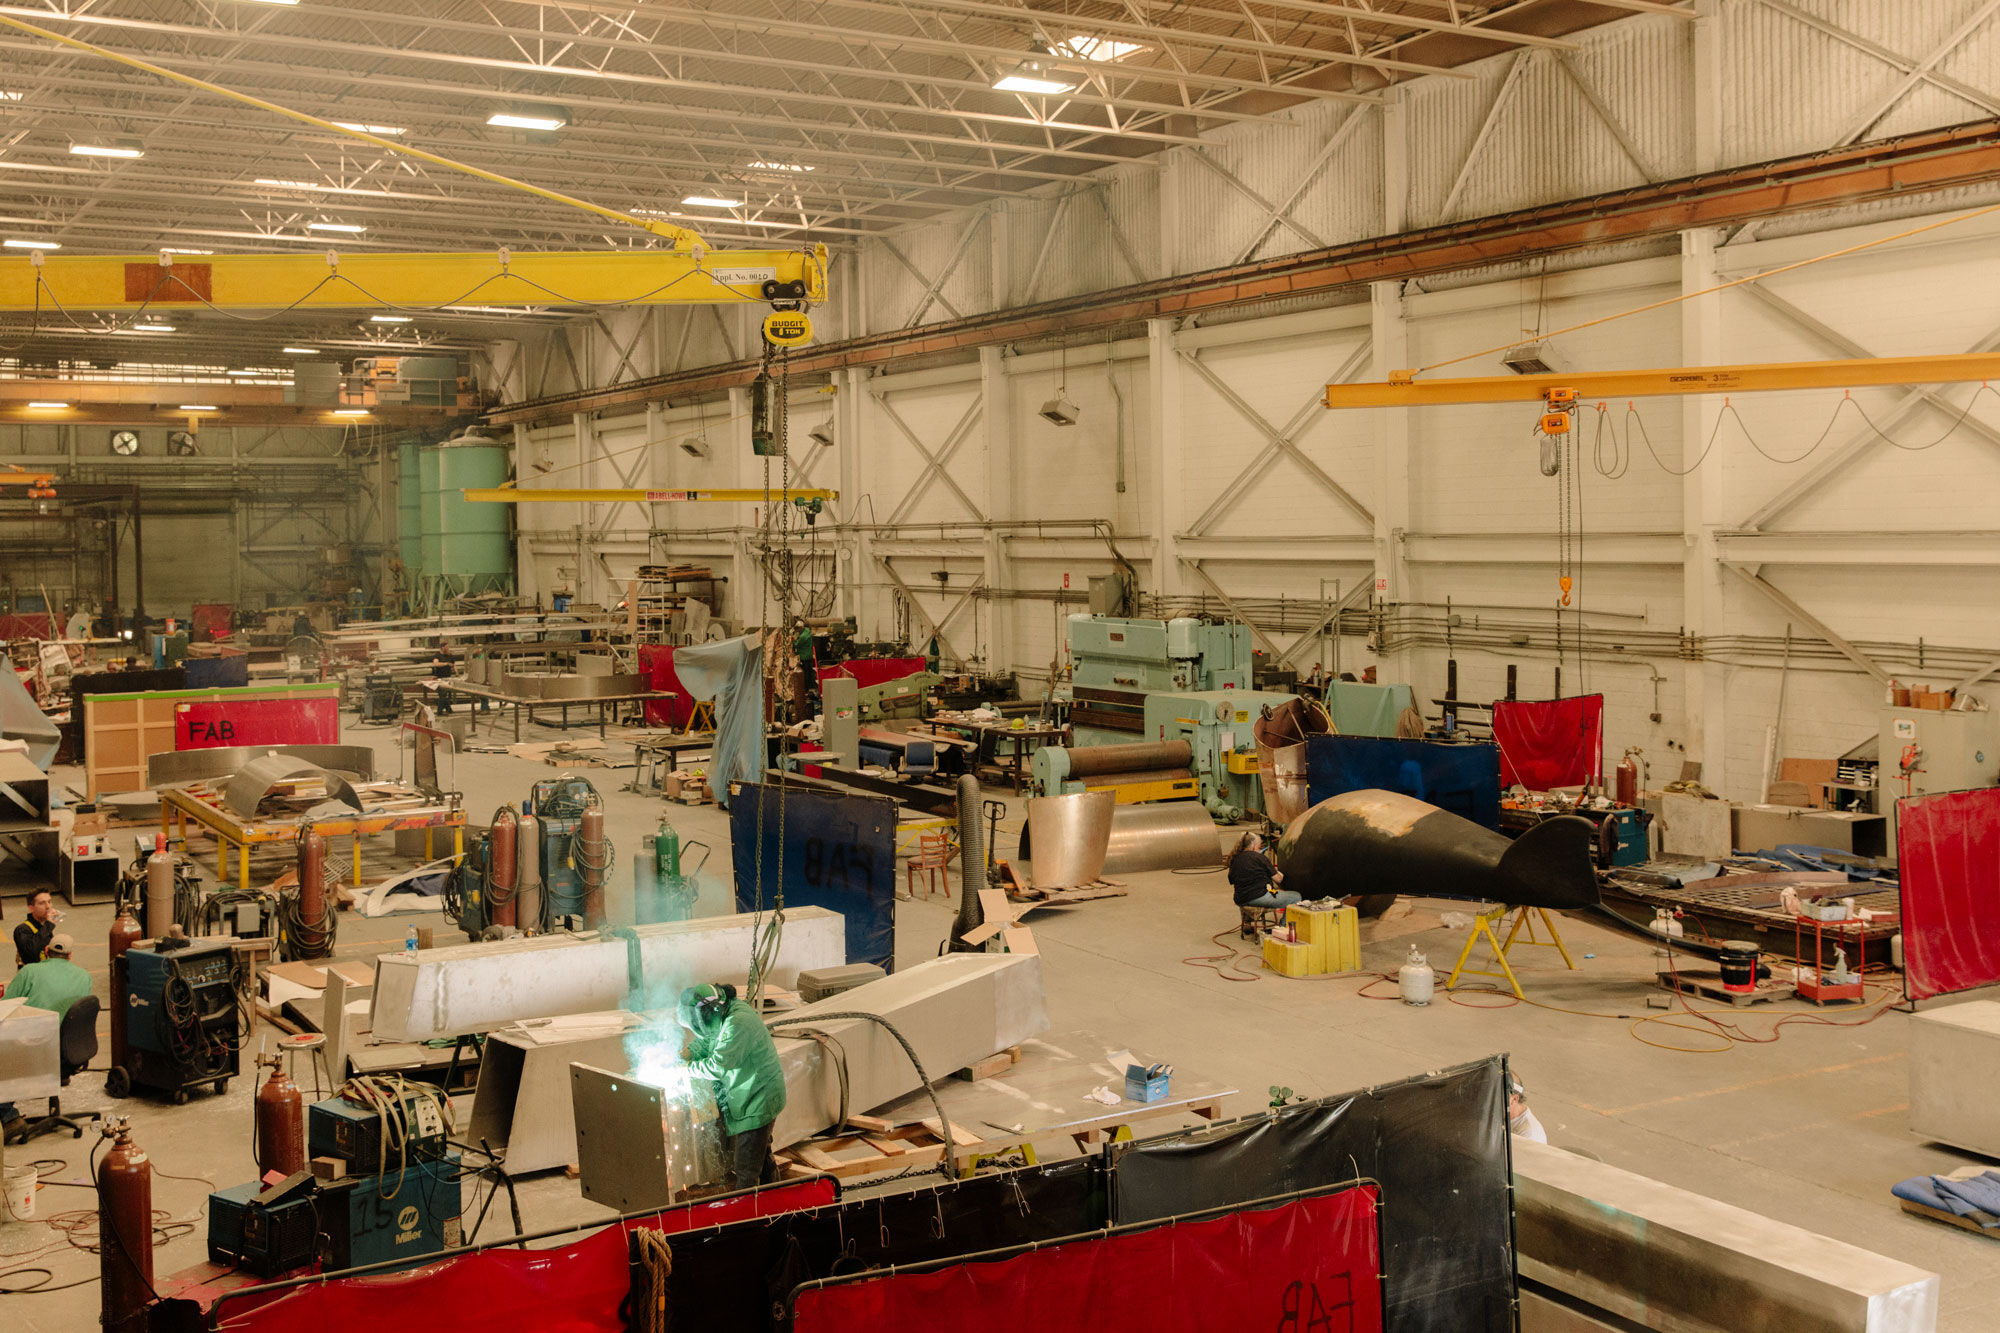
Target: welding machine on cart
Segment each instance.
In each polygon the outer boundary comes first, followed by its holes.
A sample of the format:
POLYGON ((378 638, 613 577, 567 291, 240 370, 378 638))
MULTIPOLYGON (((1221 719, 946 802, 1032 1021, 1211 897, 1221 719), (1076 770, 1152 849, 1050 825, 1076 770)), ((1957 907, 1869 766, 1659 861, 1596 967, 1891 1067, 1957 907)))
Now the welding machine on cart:
POLYGON ((239 1054, 244 1028, 237 959, 231 939, 197 939, 171 950, 158 943, 130 946, 112 965, 123 972, 124 1012, 112 1020, 125 1023, 125 1063, 108 1070, 105 1090, 116 1098, 138 1087, 169 1093, 176 1105, 187 1102, 189 1090, 208 1083, 219 1096, 239 1070, 239 1054))

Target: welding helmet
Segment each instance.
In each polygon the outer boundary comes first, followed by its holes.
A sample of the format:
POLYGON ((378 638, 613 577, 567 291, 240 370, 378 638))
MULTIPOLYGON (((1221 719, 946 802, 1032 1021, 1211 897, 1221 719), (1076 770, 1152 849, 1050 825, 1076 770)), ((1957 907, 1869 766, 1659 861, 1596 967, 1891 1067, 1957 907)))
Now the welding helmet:
POLYGON ((678 1012, 683 1025, 693 1030, 697 1019, 705 1026, 711 1026, 723 1016, 736 993, 734 987, 727 984, 715 985, 703 983, 686 989, 680 997, 678 1012))

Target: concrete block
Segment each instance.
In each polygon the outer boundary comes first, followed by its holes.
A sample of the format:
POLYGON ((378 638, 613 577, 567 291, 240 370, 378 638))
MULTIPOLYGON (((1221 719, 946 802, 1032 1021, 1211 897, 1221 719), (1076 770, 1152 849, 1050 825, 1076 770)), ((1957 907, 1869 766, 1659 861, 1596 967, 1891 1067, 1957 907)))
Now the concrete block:
MULTIPOLYGON (((955 954, 938 957, 782 1016, 788 1020, 845 1012, 877 1013, 893 1024, 913 1046, 929 1078, 941 1081, 963 1066, 1048 1030, 1039 955, 1015 954, 955 954)), ((871 1020, 830 1018, 811 1025, 828 1034, 846 1055, 850 1112, 867 1112, 917 1089, 921 1084, 908 1056, 890 1033, 871 1020)), ((781 1027, 777 1044, 786 1079, 788 1104, 774 1126, 774 1146, 784 1147, 836 1123, 840 1107, 839 1075, 826 1048, 816 1041, 786 1037, 781 1027)))
POLYGON ((1992 1158, 2000 1158, 2000 1117, 1994 1110, 2000 1103, 2000 1002, 1975 1001, 1927 1010, 1913 1015, 1909 1022, 1909 1099, 1911 1132, 1924 1138, 1992 1158))
MULTIPOLYGON (((377 1041, 416 1041, 488 1030, 525 1019, 616 1010, 626 1006, 630 989, 626 941, 589 933, 552 935, 380 956, 370 1021, 377 1041)), ((697 981, 745 981, 757 918, 746 914, 637 926, 647 1005, 671 1007, 682 987, 697 981)), ((838 913, 814 907, 790 908, 770 982, 794 990, 798 972, 846 963, 844 922, 838 913)))
POLYGON ((1935 1333, 1940 1281, 1937 1274, 1569 1152, 1517 1138, 1512 1140, 1518 1265, 1521 1279, 1558 1292, 1570 1307, 1604 1315, 1615 1326, 1703 1333, 1736 1333, 1748 1329, 1809 1329, 1819 1333, 1935 1333))

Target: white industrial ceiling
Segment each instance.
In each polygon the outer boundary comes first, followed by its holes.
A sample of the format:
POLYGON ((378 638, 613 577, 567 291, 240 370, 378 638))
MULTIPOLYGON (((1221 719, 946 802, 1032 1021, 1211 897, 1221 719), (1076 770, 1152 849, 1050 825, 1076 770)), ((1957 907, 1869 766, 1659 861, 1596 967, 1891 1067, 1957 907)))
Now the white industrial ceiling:
MULTIPOLYGON (((704 0, 700 3, 497 0, 412 4, 405 0, 54 0, 0 6, 2 14, 321 117, 376 129, 401 142, 621 210, 676 215, 718 243, 773 245, 812 239, 837 245, 926 216, 1152 154, 1222 125, 1314 99, 1372 99, 1388 83, 1523 45, 1561 45, 1559 34, 1636 11, 1674 8, 1651 0, 1350 0, 704 0), (1035 75, 1075 87, 1053 95, 996 90, 1039 46, 1049 51, 1035 75), (492 126, 495 112, 562 119, 554 132, 492 126), (683 204, 688 195, 735 201, 727 207, 683 204)), ((0 29, 0 236, 49 240, 75 252, 600 248, 654 243, 592 215, 284 119, 17 30, 0 29), (124 156, 80 156, 75 147, 121 150, 124 156)), ((319 335, 407 340, 410 332, 358 330, 353 319, 321 315, 262 330, 267 343, 319 335)), ((34 351, 61 356, 87 336, 43 320, 34 351)), ((475 318, 438 322, 436 337, 490 337, 475 318)))

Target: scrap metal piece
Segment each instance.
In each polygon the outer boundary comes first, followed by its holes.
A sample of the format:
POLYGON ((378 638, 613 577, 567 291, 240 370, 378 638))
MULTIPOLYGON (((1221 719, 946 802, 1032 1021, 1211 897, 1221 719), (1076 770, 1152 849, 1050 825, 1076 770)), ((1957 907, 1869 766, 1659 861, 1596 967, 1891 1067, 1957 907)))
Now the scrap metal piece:
POLYGON ((291 755, 273 752, 261 754, 242 767, 229 782, 223 793, 224 804, 234 813, 245 820, 254 817, 260 805, 279 784, 304 778, 318 778, 324 783, 327 797, 359 811, 363 805, 352 785, 341 775, 314 762, 291 755))
POLYGON ((1597 830, 1587 818, 1557 815, 1512 839, 1415 798, 1378 789, 1365 789, 1336 795, 1315 805, 1288 827, 1276 850, 1276 863, 1286 876, 1285 887, 1311 898, 1363 896, 1363 915, 1380 913, 1397 894, 1471 897, 1513 905, 1562 909, 1592 906, 1600 899, 1592 854, 1597 830))
POLYGON ((1100 791, 1030 798, 1027 803, 1027 826, 1023 834, 1023 854, 1029 858, 1034 884, 1046 888, 1090 884, 1103 874, 1117 798, 1109 791, 1100 791))
POLYGON ((1307 743, 1312 736, 1327 734, 1332 727, 1325 712, 1296 697, 1287 703, 1265 710, 1252 726, 1267 817, 1278 826, 1286 826, 1308 810, 1307 743))
POLYGON ((1156 870, 1209 868, 1221 865, 1223 859, 1214 820, 1199 802, 1176 801, 1118 806, 1112 818, 1108 845, 1101 874, 1125 874, 1156 870))
POLYGON ((318 745, 240 746, 156 753, 147 757, 146 776, 147 787, 172 786, 226 777, 238 773, 258 755, 279 754, 293 756, 361 782, 375 780, 375 751, 366 745, 318 745))

